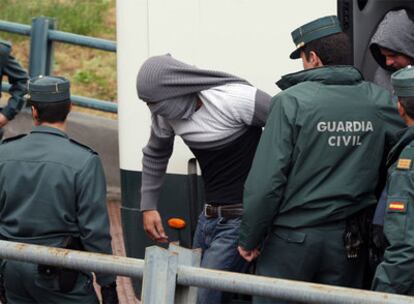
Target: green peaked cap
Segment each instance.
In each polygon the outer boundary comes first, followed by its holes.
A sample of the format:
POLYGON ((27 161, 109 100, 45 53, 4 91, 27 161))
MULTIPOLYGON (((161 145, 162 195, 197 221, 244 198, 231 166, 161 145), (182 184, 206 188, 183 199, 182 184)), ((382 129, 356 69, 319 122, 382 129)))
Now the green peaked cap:
POLYGON ((293 41, 296 45, 296 49, 290 55, 290 59, 296 59, 300 58, 300 50, 303 46, 311 41, 324 37, 328 36, 342 32, 339 20, 335 15, 330 16, 322 17, 305 24, 298 28, 294 30, 291 34, 293 41))
POLYGON ((407 66, 407 67, 399 70, 395 72, 391 75, 391 82, 393 86, 394 91, 394 95, 401 97, 407 97, 414 96, 414 67, 410 66, 407 66))
POLYGON ((49 103, 58 102, 70 99, 70 82, 66 79, 62 77, 54 76, 44 76, 40 75, 29 80, 28 85, 28 97, 31 101, 38 102, 49 103))

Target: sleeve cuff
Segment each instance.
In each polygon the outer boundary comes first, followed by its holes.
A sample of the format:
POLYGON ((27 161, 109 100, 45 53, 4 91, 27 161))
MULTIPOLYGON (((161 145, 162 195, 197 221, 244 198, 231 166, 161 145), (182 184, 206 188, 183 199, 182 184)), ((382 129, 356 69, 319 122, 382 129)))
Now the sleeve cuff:
POLYGON ((141 198, 140 205, 139 207, 140 211, 151 210, 156 210, 157 208, 157 203, 159 198, 159 194, 158 192, 156 193, 148 191, 146 191, 141 193, 141 198))

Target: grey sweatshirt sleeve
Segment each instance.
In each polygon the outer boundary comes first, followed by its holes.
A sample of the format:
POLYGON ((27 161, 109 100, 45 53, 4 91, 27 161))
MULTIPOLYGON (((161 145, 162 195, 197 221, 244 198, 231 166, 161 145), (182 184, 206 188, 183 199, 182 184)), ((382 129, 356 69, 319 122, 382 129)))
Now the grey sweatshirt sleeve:
POLYGON ((173 151, 174 139, 174 132, 165 120, 159 116, 155 116, 152 121, 150 138, 147 144, 143 149, 143 157, 142 162, 143 166, 142 173, 141 198, 140 209, 141 211, 148 210, 157 209, 157 204, 159 199, 160 189, 163 183, 169 159, 173 151))
MULTIPOLYGON (((237 121, 245 125, 252 126, 257 126, 262 127, 265 125, 266 121, 269 111, 271 100, 271 96, 264 92, 260 90, 253 87, 240 84, 233 84, 232 87, 239 87, 241 91, 234 90, 228 93, 234 102, 229 104, 232 108, 233 118, 237 121)), ((228 97, 227 101, 230 99, 228 97)))
POLYGON ((272 97, 268 94, 258 89, 257 89, 255 98, 255 102, 254 113, 252 121, 252 125, 259 126, 264 126, 266 122, 269 112, 272 97))

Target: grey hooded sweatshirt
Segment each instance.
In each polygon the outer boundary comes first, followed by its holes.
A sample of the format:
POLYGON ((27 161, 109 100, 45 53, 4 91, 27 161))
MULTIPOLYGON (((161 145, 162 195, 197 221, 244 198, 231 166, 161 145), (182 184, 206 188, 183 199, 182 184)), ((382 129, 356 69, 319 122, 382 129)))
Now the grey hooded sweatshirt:
POLYGON ((414 59, 414 21, 411 15, 404 9, 390 11, 388 12, 378 26, 378 27, 370 42, 370 49, 374 58, 380 66, 375 73, 374 78, 375 83, 384 87, 391 91, 392 91, 390 80, 390 74, 395 71, 390 67, 386 66, 385 61, 385 57, 380 52, 379 46, 380 47, 386 48, 395 52, 403 54, 414 59))
POLYGON ((242 78, 223 72, 201 69, 177 60, 169 55, 151 57, 146 60, 140 69, 137 79, 138 98, 147 103, 152 114, 151 136, 143 152, 143 165, 140 210, 156 209, 160 191, 172 151, 175 135, 179 135, 194 154, 199 162, 205 184, 207 200, 226 203, 241 203, 243 185, 252 161, 261 131, 267 118, 271 97, 267 94, 257 89, 242 78), (196 104, 201 101, 202 106, 197 109, 196 104))

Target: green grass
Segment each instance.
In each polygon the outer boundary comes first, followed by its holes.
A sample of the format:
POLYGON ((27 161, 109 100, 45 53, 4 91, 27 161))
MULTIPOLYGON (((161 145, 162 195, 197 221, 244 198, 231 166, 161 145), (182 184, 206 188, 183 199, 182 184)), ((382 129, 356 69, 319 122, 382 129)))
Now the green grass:
POLYGON ((114 29, 105 28, 104 15, 110 4, 110 0, 47 0, 1 0, 0 19, 18 23, 31 24, 32 18, 40 16, 56 18, 59 30, 85 35, 93 36, 105 31, 114 31, 114 29))

